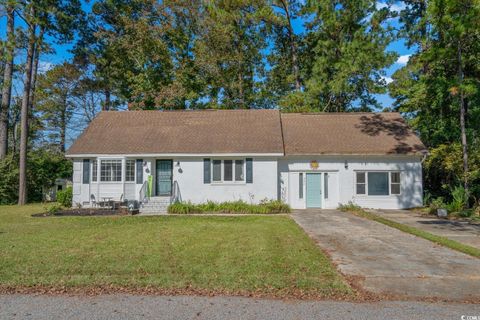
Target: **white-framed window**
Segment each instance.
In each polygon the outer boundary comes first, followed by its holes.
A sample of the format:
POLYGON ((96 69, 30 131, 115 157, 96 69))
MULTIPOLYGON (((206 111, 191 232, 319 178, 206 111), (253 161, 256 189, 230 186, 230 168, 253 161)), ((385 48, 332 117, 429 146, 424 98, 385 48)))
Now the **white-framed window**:
POLYGON ((122 160, 101 160, 100 177, 100 181, 105 182, 118 182, 122 181, 122 160))
POLYGON ((135 160, 126 160, 125 169, 125 181, 128 182, 134 182, 135 180, 135 164, 136 164, 135 160))
POLYGON ((401 187, 400 172, 396 171, 372 171, 368 172, 356 172, 356 194, 359 195, 378 196, 399 195, 401 191, 401 187))
POLYGON ((304 178, 304 174, 303 173, 299 173, 299 199, 303 199, 303 195, 304 181, 303 182, 304 178))
POLYGON ((212 182, 217 183, 223 183, 221 182, 230 183, 237 183, 245 181, 245 159, 223 159, 225 160, 218 159, 212 159, 212 182))
POLYGON ((390 172, 390 193, 393 195, 399 195, 401 192, 401 177, 400 172, 390 172))
POLYGON ((329 190, 328 186, 329 182, 328 184, 329 174, 327 173, 325 173, 323 174, 324 178, 324 198, 327 199, 328 199, 329 195, 329 190))
POLYGON ((92 182, 97 182, 98 176, 98 162, 97 160, 93 160, 92 163, 92 182))
POLYGON ((362 195, 366 194, 366 177, 365 179, 366 173, 364 172, 356 172, 356 194, 358 195, 362 195))
POLYGON ((236 160, 235 161, 235 181, 241 181, 241 182, 245 181, 245 177, 244 173, 245 171, 244 167, 245 165, 245 161, 242 159, 238 159, 236 160))

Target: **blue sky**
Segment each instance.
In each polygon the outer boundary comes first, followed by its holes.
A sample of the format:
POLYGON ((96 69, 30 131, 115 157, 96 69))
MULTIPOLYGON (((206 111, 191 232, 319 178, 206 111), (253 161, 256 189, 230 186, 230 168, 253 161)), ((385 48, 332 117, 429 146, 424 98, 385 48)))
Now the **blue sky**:
MULTIPOLYGON (((45 71, 52 67, 54 64, 58 64, 70 59, 73 55, 69 52, 72 48, 72 44, 52 44, 55 51, 55 54, 45 55, 41 56, 40 63, 40 72, 45 71)), ((395 63, 386 70, 385 79, 387 82, 391 81, 391 76, 396 70, 405 65, 408 60, 409 55, 412 53, 412 49, 408 49, 405 45, 403 40, 397 40, 389 45, 388 50, 398 53, 399 57, 396 63, 395 63)), ((388 107, 392 104, 393 100, 387 93, 383 95, 378 95, 377 98, 383 107, 388 107)), ((300 33, 304 32, 304 20, 299 19, 294 22, 294 29, 296 33, 300 33)), ((3 15, 0 19, 0 36, 3 40, 5 37, 5 18, 3 15)), ((83 1, 82 5, 85 11, 89 13, 93 1, 88 2, 83 1)), ((392 10, 402 10, 402 2, 396 2, 391 5, 392 10)), ((385 1, 377 1, 377 7, 382 7, 386 6, 385 1)), ((398 23, 395 19, 390 22, 396 27, 398 27, 398 23)), ((20 55, 17 58, 19 62, 24 60, 24 56, 20 55)), ((18 26, 21 22, 20 19, 15 20, 18 26)), ((49 39, 51 44, 53 39, 49 39)))

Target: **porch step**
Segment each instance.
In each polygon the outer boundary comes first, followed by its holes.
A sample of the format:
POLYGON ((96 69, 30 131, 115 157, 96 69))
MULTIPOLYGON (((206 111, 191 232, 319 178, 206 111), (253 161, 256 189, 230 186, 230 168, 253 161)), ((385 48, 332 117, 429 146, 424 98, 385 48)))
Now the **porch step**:
POLYGON ((148 202, 142 204, 142 205, 140 209, 140 214, 147 214, 151 215, 154 214, 165 214, 167 213, 167 209, 170 204, 170 197, 151 197, 148 202))

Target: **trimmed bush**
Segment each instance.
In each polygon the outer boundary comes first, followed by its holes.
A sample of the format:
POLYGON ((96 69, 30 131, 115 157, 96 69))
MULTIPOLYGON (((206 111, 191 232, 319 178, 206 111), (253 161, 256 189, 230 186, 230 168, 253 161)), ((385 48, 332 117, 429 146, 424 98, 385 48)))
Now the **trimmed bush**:
POLYGON ((68 208, 72 206, 73 190, 72 187, 67 187, 66 189, 58 191, 57 194, 57 202, 58 202, 63 206, 68 208))
POLYGON ((346 204, 340 204, 337 209, 343 212, 354 211, 352 212, 362 211, 363 209, 358 205, 351 201, 350 201, 346 204))
POLYGON ((236 201, 218 203, 211 201, 201 204, 193 204, 190 202, 177 203, 171 204, 168 208, 168 213, 175 214, 182 214, 221 213, 244 214, 264 214, 287 213, 291 211, 290 207, 286 204, 277 200, 263 200, 258 204, 249 204, 241 200, 236 201))

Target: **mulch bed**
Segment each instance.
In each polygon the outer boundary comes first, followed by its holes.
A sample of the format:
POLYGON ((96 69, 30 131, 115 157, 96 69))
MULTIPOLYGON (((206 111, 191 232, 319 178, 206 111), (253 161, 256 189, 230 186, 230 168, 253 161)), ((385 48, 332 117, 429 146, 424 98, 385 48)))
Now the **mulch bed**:
POLYGON ((61 216, 100 216, 123 215, 128 215, 129 213, 126 208, 115 209, 97 208, 82 208, 78 209, 66 209, 58 211, 53 214, 45 213, 32 214, 32 217, 40 217, 61 216))

